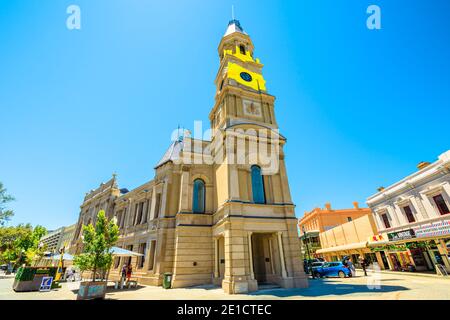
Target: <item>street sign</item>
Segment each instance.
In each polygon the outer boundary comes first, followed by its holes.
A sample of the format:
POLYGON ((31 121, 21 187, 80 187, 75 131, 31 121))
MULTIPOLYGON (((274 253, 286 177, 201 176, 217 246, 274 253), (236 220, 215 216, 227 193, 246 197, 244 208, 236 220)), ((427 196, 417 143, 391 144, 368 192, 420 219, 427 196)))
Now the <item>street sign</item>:
POLYGON ((52 284, 53 280, 53 277, 43 277, 42 280, 39 291, 42 292, 50 291, 51 289, 52 284))
POLYGON ((415 233, 413 229, 404 230, 404 231, 388 233, 389 242, 390 241, 394 241, 411 239, 416 237, 415 233))

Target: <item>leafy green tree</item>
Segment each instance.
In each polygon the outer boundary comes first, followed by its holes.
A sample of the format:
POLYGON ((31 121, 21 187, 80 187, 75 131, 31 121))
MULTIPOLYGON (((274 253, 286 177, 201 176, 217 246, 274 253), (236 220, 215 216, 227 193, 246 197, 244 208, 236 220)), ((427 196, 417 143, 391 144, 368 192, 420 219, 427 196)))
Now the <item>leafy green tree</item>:
POLYGON ((14 200, 12 196, 7 194, 7 190, 6 190, 1 182, 0 183, 0 226, 3 226, 6 222, 10 220, 10 219, 14 214, 12 210, 8 210, 6 206, 6 204, 14 200))
POLYGON ((30 236, 33 230, 31 224, 20 224, 16 226, 4 227, 0 227, 0 252, 3 252, 8 249, 11 249, 15 246, 16 240, 30 236))
POLYGON ((21 225, 14 227, 0 228, 0 248, 3 252, 0 257, 1 261, 8 263, 12 262, 19 266, 24 263, 27 265, 31 265, 36 260, 42 258, 46 246, 40 246, 39 244, 41 237, 47 233, 46 228, 38 225, 34 229, 28 224, 26 225, 21 225))
POLYGON ((74 258, 74 264, 79 267, 81 271, 92 271, 93 282, 97 279, 97 273, 101 275, 101 279, 107 280, 107 273, 111 266, 113 260, 112 257, 111 249, 118 240, 119 229, 116 223, 115 219, 109 220, 106 217, 105 213, 102 209, 98 214, 95 226, 92 223, 83 227, 82 240, 83 238, 83 252, 74 258))

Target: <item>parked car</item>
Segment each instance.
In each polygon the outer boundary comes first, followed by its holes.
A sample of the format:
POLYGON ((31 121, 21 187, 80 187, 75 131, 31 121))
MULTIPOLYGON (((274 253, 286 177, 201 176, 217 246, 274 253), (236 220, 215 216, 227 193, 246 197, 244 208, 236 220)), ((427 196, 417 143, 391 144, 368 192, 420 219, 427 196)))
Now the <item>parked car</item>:
POLYGON ((341 278, 345 278, 346 276, 351 277, 351 272, 349 268, 345 266, 344 266, 342 262, 327 262, 320 266, 313 268, 313 271, 316 277, 331 277, 336 276, 341 278))
POLYGON ((315 262, 311 263, 311 268, 312 266, 313 270, 316 268, 321 267, 326 263, 322 261, 317 261, 319 262, 315 262))
POLYGON ((326 263, 322 261, 317 261, 319 262, 314 262, 310 264, 310 268, 312 269, 312 273, 316 275, 317 276, 316 272, 315 272, 317 268, 323 267, 322 266, 326 263))

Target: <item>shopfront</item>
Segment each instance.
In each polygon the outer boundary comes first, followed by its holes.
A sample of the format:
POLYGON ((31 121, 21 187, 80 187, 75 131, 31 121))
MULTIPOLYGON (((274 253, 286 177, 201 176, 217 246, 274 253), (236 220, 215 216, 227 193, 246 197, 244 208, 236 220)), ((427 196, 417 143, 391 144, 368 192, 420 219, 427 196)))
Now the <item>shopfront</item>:
POLYGON ((369 239, 369 246, 374 253, 379 252, 384 263, 389 265, 389 269, 397 271, 425 272, 436 271, 436 265, 441 265, 448 270, 450 267, 448 252, 448 246, 450 243, 450 224, 447 220, 439 222, 405 230, 380 235, 380 240, 369 239), (388 241, 384 241, 387 237, 388 241))

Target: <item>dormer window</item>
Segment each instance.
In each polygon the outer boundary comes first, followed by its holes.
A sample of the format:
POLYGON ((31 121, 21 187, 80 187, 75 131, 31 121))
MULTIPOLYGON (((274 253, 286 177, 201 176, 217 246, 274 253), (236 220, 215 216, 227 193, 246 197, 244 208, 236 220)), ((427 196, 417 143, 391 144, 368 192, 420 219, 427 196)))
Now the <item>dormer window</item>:
POLYGON ((240 45, 239 47, 240 49, 240 53, 244 55, 246 55, 246 50, 244 45, 240 45))

